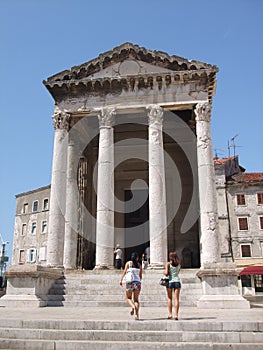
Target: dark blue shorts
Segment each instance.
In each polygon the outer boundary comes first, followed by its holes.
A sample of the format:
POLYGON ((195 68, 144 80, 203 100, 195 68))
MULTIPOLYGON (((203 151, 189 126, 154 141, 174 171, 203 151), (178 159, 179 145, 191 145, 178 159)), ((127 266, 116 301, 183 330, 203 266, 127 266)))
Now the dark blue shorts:
POLYGON ((180 289, 181 287, 181 283, 179 282, 169 282, 167 286, 165 287, 167 288, 176 289, 180 289))

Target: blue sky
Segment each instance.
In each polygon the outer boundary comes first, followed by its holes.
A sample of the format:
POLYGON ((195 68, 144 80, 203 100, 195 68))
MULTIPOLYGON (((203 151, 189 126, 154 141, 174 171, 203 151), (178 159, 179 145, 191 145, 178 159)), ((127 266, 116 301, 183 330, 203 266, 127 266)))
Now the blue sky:
POLYGON ((238 134, 235 140, 240 161, 248 172, 263 171, 262 103, 263 63, 263 0, 188 0, 187 2, 174 0, 93 1, 77 0, 0 0, 0 114, 1 118, 0 159, 1 168, 0 177, 0 231, 5 240, 10 241, 8 252, 11 256, 11 245, 14 227, 15 205, 15 194, 50 184, 53 143, 53 129, 51 117, 54 105, 53 100, 41 82, 48 77, 76 65, 83 63, 116 46, 128 41, 153 50, 160 50, 168 53, 217 65, 220 70, 217 76, 217 89, 213 104, 212 125, 213 147, 220 157, 228 156, 228 140, 238 134))

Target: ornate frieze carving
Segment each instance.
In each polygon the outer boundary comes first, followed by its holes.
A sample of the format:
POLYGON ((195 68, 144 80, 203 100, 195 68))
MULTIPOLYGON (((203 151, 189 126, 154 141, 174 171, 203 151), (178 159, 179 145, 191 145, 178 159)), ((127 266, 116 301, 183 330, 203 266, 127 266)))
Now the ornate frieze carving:
POLYGON ((98 115, 99 123, 99 127, 107 127, 109 128, 113 126, 114 124, 115 119, 114 117, 116 113, 116 112, 115 108, 103 108, 98 115))
POLYGON ((203 121, 210 122, 211 116, 211 104, 208 102, 201 102, 197 104, 195 110, 194 110, 196 117, 196 121, 203 121))
POLYGON ((58 109, 55 109, 55 111, 52 117, 53 121, 53 125, 55 129, 60 129, 69 130, 70 122, 70 113, 65 112, 58 109))
POLYGON ((156 104, 157 105, 153 105, 147 106, 148 113, 148 117, 149 125, 156 124, 154 125, 162 126, 163 120, 163 108, 156 104))

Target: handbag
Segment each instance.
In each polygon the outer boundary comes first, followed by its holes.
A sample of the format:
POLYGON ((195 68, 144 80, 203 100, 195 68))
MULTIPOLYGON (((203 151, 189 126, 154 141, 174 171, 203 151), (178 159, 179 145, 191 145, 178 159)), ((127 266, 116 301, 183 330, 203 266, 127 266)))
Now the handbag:
POLYGON ((161 286, 165 286, 166 287, 169 283, 169 277, 165 276, 164 276, 160 279, 159 283, 161 286))

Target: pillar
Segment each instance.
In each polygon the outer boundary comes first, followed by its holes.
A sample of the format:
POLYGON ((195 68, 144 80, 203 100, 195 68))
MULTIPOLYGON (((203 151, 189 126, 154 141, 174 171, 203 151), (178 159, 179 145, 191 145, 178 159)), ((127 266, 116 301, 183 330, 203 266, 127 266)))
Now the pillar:
POLYGON ((103 109, 98 116, 100 132, 99 137, 98 165, 97 200, 97 211, 96 234, 96 269, 113 268, 114 229, 114 137, 113 127, 115 111, 114 109, 103 109))
POLYGON ((163 140, 162 130, 163 118, 163 109, 157 105, 148 106, 148 117, 149 127, 148 132, 149 154, 149 226, 150 248, 150 264, 152 268, 163 268, 167 260, 167 225, 166 202, 165 170, 164 163, 163 140))
POLYGON ((217 209, 215 177, 212 149, 212 144, 210 126, 211 105, 207 102, 197 103, 195 110, 196 120, 197 152, 198 172, 199 194, 200 218, 200 234, 201 256, 201 267, 197 274, 202 282, 203 294, 197 303, 197 307, 202 308, 226 309, 237 308, 250 308, 249 302, 242 297, 238 288, 238 271, 235 264, 222 262, 220 259, 217 219, 218 221, 217 209))
POLYGON ((69 269, 76 269, 77 253, 78 232, 79 224, 79 213, 80 201, 78 189, 77 184, 77 167, 80 157, 77 152, 75 143, 74 141, 78 136, 77 132, 73 128, 69 134, 68 146, 67 159, 67 170, 66 203, 65 226, 64 256, 63 261, 64 268, 69 269))
POLYGON ((53 267, 63 267, 63 256, 64 243, 65 223, 64 217, 65 209, 66 178, 67 160, 67 140, 70 115, 57 109, 53 117, 55 130, 52 170, 50 202, 49 223, 47 251, 47 265, 53 267))
POLYGON ((219 244, 217 232, 217 204, 215 182, 215 174, 213 161, 212 144, 210 126, 211 105, 207 102, 201 102, 203 103, 198 103, 195 109, 196 121, 197 151, 198 172, 199 194, 200 216, 200 231, 201 235, 200 239, 201 251, 201 265, 203 266, 208 263, 216 263, 219 258, 219 244))

